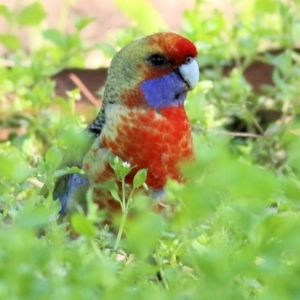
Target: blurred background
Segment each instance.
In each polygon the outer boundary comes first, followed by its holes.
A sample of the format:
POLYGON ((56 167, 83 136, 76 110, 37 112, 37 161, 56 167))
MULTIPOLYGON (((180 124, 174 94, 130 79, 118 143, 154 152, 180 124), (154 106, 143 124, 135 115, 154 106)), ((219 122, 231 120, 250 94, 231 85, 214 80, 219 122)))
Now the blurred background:
MULTIPOLYGON (((127 11, 131 9, 135 5, 137 10, 144 7, 150 7, 156 11, 151 22, 163 25, 162 27, 177 31, 181 29, 183 20, 183 12, 187 9, 191 9, 194 5, 195 0, 171 0, 161 1, 157 0, 141 1, 133 0, 135 1, 93 0, 43 0, 41 2, 47 15, 43 21, 45 26, 63 29, 68 32, 74 31, 74 18, 94 18, 94 22, 82 32, 82 38, 88 41, 104 41, 112 35, 116 30, 128 27, 134 22, 128 14, 126 16, 126 9, 122 11, 122 7, 127 6, 127 11), (160 17, 157 19, 157 14, 160 17)), ((215 0, 206 2, 203 7, 203 15, 215 8, 218 8, 225 12, 228 17, 232 16, 234 8, 231 1, 221 1, 215 0)), ((18 1, 5 0, 1 0, 0 5, 4 5, 8 8, 20 11, 27 5, 34 2, 29 0, 18 1)), ((0 18, 0 30, 1 34, 11 32, 12 28, 7 23, 4 18, 0 18)), ((25 48, 31 47, 25 33, 21 38, 25 48)), ((5 52, 4 46, 0 46, 1 52, 5 52)), ((150 21, 145 20, 147 24, 150 21)))

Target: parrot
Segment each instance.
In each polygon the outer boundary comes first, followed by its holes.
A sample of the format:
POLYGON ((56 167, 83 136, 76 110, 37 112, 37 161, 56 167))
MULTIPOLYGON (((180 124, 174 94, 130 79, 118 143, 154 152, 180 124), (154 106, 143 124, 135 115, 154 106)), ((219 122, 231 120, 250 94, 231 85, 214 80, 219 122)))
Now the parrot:
POLYGON ((146 181, 149 196, 155 200, 164 198, 166 182, 169 178, 180 182, 184 180, 180 168, 181 163, 193 160, 195 156, 191 126, 184 107, 185 100, 189 91, 194 89, 198 83, 200 74, 197 59, 197 48, 189 39, 172 32, 160 32, 136 40, 122 48, 113 58, 110 65, 105 86, 102 105, 97 116, 82 133, 82 138, 65 156, 64 166, 76 166, 83 170, 85 174, 67 174, 59 178, 55 185, 54 198, 59 199, 61 203, 60 215, 65 215, 73 211, 79 204, 86 212, 86 194, 88 189, 92 187, 92 198, 99 208, 112 212, 118 211, 120 204, 110 195, 109 191, 101 188, 101 184, 117 181, 114 171, 110 164, 111 155, 117 156, 133 167, 125 179, 127 184, 132 185, 135 174, 141 169, 147 169, 146 181))

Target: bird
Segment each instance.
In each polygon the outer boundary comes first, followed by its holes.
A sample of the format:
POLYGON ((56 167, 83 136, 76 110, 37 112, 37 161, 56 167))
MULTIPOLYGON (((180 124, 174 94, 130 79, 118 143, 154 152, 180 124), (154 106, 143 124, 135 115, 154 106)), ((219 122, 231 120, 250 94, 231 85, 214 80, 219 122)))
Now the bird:
POLYGON ((133 168, 125 179, 127 184, 132 185, 133 179, 138 170, 143 169, 147 170, 146 182, 149 196, 156 200, 165 197, 165 186, 169 178, 180 182, 184 180, 180 167, 181 163, 193 160, 195 156, 191 126, 184 107, 185 100, 189 91, 194 89, 198 83, 200 74, 197 59, 197 50, 195 45, 188 39, 176 33, 170 32, 160 32, 136 40, 122 48, 113 58, 110 65, 104 91, 103 102, 98 114, 82 133, 78 143, 66 154, 63 166, 76 166, 82 169, 84 174, 68 174, 61 177, 56 183, 54 193, 54 198, 58 198, 61 203, 60 215, 65 215, 74 210, 78 204, 86 211, 86 191, 92 187, 92 198, 99 208, 112 212, 118 211, 120 204, 112 198, 107 190, 101 188, 101 184, 117 181, 114 171, 110 164, 111 155, 117 156, 133 168))

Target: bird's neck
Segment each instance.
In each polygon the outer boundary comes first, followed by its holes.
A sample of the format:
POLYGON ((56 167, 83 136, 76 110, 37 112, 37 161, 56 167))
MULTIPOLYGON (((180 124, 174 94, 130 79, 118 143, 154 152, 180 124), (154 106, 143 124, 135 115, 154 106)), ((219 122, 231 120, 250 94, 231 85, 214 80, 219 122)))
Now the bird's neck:
POLYGON ((183 105, 177 105, 175 106, 171 106, 165 107, 159 110, 159 113, 171 122, 173 122, 179 124, 183 121, 189 120, 188 119, 183 105))

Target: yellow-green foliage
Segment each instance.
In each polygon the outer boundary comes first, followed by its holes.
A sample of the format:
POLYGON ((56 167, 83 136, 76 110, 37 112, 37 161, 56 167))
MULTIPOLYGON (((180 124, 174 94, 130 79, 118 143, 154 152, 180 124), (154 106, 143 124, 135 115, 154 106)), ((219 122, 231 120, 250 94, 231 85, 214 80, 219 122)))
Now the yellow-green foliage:
MULTIPOLYGON (((209 16, 205 13, 202 1, 196 1, 192 9, 184 12, 182 34, 193 40, 199 49, 199 66, 211 65, 209 69, 202 70, 200 86, 188 98, 186 107, 195 131, 196 162, 183 168, 187 181, 184 185, 169 181, 166 194, 174 207, 173 217, 156 214, 149 210, 149 199, 140 196, 127 207, 124 203, 121 192, 114 197, 123 205, 128 219, 115 222, 127 236, 120 240, 108 227, 98 226, 103 217, 89 197, 89 214, 77 213, 70 220, 79 237, 71 240, 67 230, 69 223, 58 224, 59 202, 52 199, 54 180, 61 174, 79 172, 77 168, 57 170, 66 145, 74 142, 85 125, 84 117, 73 113, 78 91, 71 92, 69 102, 54 95, 54 84, 50 76, 66 66, 84 66, 85 54, 100 45, 87 46, 81 38, 81 31, 92 21, 88 19, 76 21, 76 32, 69 34, 40 26, 46 14, 41 2, 34 2, 20 11, 13 11, 0 4, 0 14, 10 26, 11 32, 0 35, 0 43, 12 52, 9 57, 15 65, 10 69, 0 63, 0 83, 1 131, 21 125, 23 130, 20 135, 12 134, 0 144, 0 299, 223 299, 300 299, 299 259, 300 251, 300 180, 299 97, 300 55, 293 50, 299 40, 300 25, 300 1, 285 2, 270 0, 234 1, 237 15, 230 21, 217 9, 209 16), (273 77, 276 86, 265 88, 263 95, 256 95, 242 76, 243 69, 255 59, 265 61, 275 66, 273 77), (261 137, 242 138, 223 134, 234 113, 246 124, 247 132, 261 137), (22 49, 17 29, 21 26, 35 28, 33 38, 42 41, 28 53, 22 49), (259 128, 257 111, 262 108, 281 110, 283 117, 264 128, 259 128), (231 57, 238 65, 227 78, 221 77, 221 69, 231 57), (280 55, 264 55, 256 53, 270 46, 284 49, 280 55), (43 195, 40 188, 44 184, 49 193, 43 195), (156 276, 158 270, 164 280, 159 283, 156 276), (53 108, 54 103, 60 110, 53 108)), ((144 34, 146 25, 153 30, 158 28, 157 15, 145 21, 137 13, 134 7, 125 5, 128 1, 117 2, 140 25, 117 34, 116 45, 110 46, 103 44, 99 47, 109 55, 133 38, 144 34)), ((127 166, 116 160, 114 165, 123 179, 127 166)), ((141 171, 135 186, 140 186, 144 181, 145 171, 141 171)), ((140 2, 141 7, 149 7, 145 2, 140 2)))

